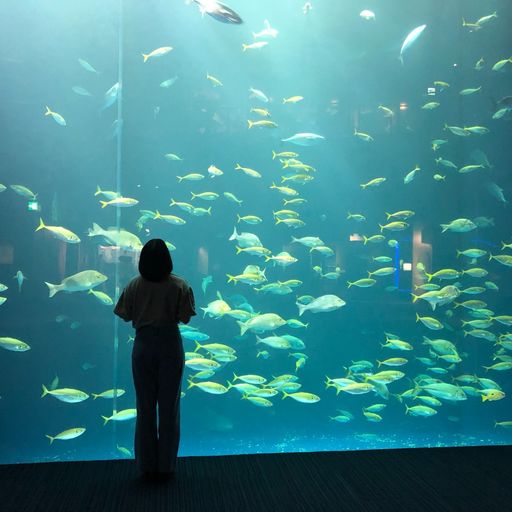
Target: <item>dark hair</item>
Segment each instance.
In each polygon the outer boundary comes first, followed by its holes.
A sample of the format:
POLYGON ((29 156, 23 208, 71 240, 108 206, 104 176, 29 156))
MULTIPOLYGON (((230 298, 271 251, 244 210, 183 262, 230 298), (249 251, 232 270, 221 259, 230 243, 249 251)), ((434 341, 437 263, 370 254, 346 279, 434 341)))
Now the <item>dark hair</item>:
POLYGON ((170 253, 164 241, 160 239, 150 239, 141 250, 138 267, 140 273, 143 278, 153 282, 158 282, 163 280, 173 271, 173 265, 170 253))

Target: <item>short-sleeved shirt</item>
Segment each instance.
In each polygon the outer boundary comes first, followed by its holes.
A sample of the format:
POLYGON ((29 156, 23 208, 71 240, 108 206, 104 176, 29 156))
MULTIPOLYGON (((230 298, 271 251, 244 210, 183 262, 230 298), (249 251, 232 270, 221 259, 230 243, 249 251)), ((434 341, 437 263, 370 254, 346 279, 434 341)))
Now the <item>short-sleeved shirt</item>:
POLYGON ((166 279, 159 282, 153 282, 145 279, 141 276, 132 279, 124 289, 113 312, 126 321, 132 321, 133 328, 138 329, 146 326, 159 327, 174 325, 180 322, 188 322, 191 316, 196 315, 194 297, 192 289, 185 280, 172 274, 166 279))

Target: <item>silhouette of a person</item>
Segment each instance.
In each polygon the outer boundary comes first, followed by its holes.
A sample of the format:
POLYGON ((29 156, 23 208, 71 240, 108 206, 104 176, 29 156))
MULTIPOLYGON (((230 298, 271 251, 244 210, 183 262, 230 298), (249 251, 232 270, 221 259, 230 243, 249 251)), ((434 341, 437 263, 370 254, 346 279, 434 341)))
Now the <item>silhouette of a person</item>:
POLYGON ((131 321, 136 333, 132 354, 132 370, 136 395, 137 414, 134 445, 136 462, 146 480, 166 480, 174 475, 180 437, 180 406, 181 384, 184 366, 184 352, 178 322, 188 323, 191 316, 196 315, 193 291, 186 281, 172 273, 173 265, 170 252, 162 239, 152 239, 145 244, 141 251, 138 268, 141 275, 131 280, 123 291, 113 312, 126 321, 131 321), (158 436, 157 431, 157 403, 158 407, 158 436))

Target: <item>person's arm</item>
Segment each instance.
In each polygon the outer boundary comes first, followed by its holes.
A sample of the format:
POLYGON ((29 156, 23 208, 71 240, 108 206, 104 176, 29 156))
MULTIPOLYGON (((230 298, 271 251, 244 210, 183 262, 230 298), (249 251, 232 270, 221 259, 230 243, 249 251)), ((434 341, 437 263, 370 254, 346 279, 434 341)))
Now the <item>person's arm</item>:
POLYGON ((114 309, 114 313, 125 321, 128 322, 132 320, 132 307, 131 294, 127 286, 123 291, 114 309))
POLYGON ((191 317, 196 315, 195 306, 195 300, 192 288, 187 285, 182 291, 180 298, 178 312, 178 321, 187 324, 190 320, 191 317))

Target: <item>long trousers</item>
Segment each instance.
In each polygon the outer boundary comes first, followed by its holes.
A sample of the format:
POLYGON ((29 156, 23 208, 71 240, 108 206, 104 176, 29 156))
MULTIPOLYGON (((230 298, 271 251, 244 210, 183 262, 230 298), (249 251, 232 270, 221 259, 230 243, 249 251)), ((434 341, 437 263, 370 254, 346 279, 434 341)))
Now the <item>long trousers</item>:
POLYGON ((181 335, 177 325, 169 327, 144 327, 137 330, 132 353, 132 370, 136 395, 136 404, 137 412, 134 447, 137 466, 142 472, 166 472, 175 470, 180 437, 180 406, 181 384, 184 366, 184 353, 181 335), (157 427, 157 403, 158 405, 158 430, 157 427))

